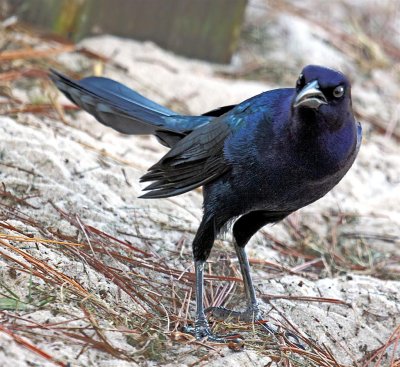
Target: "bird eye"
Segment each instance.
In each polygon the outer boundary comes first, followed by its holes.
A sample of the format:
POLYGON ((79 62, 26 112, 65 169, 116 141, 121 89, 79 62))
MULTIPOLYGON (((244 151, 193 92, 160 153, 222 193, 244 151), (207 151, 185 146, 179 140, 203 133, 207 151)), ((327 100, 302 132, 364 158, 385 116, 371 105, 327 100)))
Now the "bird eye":
POLYGON ((339 98, 343 96, 344 94, 345 89, 344 88, 342 85, 340 85, 336 87, 333 92, 333 95, 335 98, 339 98))
POLYGON ((296 87, 301 87, 304 83, 305 82, 304 77, 305 76, 301 73, 299 76, 299 77, 296 84, 298 86, 296 87))

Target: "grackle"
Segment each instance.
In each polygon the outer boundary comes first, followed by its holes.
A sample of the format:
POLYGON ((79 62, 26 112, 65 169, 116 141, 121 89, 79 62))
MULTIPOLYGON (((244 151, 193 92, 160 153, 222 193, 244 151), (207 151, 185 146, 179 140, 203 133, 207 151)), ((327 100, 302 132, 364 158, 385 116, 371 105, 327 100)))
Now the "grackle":
POLYGON ((204 207, 203 217, 193 242, 193 251, 196 281, 196 315, 193 333, 198 338, 221 341, 226 339, 211 332, 203 305, 204 264, 208 258, 216 236, 235 220, 233 227, 234 246, 239 262, 247 298, 247 307, 243 312, 214 307, 209 311, 222 318, 232 315, 247 321, 260 319, 260 312, 251 278, 245 247, 251 237, 264 225, 282 220, 291 213, 321 198, 337 184, 353 164, 361 143, 361 125, 355 120, 352 110, 350 81, 342 73, 322 66, 310 65, 304 68, 298 78, 294 88, 276 89, 262 93, 236 105, 225 106, 197 116, 180 115, 146 98, 116 81, 99 77, 89 77, 79 80, 73 80, 55 71, 51 71, 50 77, 56 85, 71 101, 91 114, 102 123, 124 134, 154 134, 160 142, 171 150, 141 178, 142 182, 151 182, 142 198, 163 198, 185 193, 203 185, 204 207))

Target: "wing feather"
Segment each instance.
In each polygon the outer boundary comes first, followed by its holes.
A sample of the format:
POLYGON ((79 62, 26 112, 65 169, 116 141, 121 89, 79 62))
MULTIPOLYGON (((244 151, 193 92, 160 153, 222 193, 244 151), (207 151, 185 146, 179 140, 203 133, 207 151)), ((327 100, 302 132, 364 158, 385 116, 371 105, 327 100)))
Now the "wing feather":
POLYGON ((150 168, 148 173, 141 178, 141 182, 154 181, 143 190, 150 191, 141 197, 145 198, 157 198, 173 196, 189 191, 215 179, 231 169, 225 160, 223 150, 225 141, 232 131, 229 125, 220 119, 217 119, 207 125, 199 128, 193 131, 181 140, 157 163, 150 168))

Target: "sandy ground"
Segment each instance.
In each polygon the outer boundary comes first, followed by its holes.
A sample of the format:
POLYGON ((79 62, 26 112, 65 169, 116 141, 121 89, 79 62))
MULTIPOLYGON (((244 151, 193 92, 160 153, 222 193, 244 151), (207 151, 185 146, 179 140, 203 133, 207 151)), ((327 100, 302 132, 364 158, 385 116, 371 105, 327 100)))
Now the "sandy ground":
MULTIPOLYGON (((48 226, 72 235, 75 229, 66 221, 62 221, 49 201, 68 213, 74 213, 85 223, 120 238, 129 238, 120 233, 132 233, 135 223, 140 223, 140 232, 149 239, 153 250, 179 268, 179 259, 172 258, 168 251, 174 250, 183 233, 188 239, 182 251, 190 254, 190 241, 201 217, 201 193, 196 191, 171 199, 148 201, 137 199, 140 192, 139 177, 166 151, 151 137, 125 137, 99 124, 84 112, 66 116, 66 124, 57 119, 26 114, 14 118, 0 117, 0 181, 14 194, 35 195, 28 201, 35 209, 23 208, 24 212, 48 226)), ((379 279, 368 275, 368 271, 352 272, 347 269, 318 277, 305 277, 300 273, 273 277, 263 266, 255 266, 254 277, 258 294, 325 297, 344 301, 347 306, 279 299, 271 301, 275 308, 263 301, 262 310, 272 318, 280 319, 279 309, 301 331, 329 348, 340 363, 352 365, 368 352, 381 347, 400 323, 400 281, 379 279)), ((364 121, 364 139, 358 159, 349 173, 337 187, 324 198, 290 218, 321 240, 331 235, 331 222, 341 214, 352 215, 352 219, 341 224, 336 235, 343 240, 345 246, 359 248, 360 237, 372 259, 380 258, 388 262, 400 257, 400 148, 395 140, 373 132, 368 124, 364 121)), ((235 103, 278 85, 239 80, 231 80, 218 76, 222 67, 177 57, 150 43, 142 43, 106 36, 85 40, 82 45, 112 58, 114 66, 106 67, 105 75, 120 81, 155 100, 181 112, 200 113, 222 105, 235 103)), ((351 72, 357 70, 357 66, 330 46, 310 31, 311 42, 295 38, 308 26, 301 18, 289 21, 286 14, 278 19, 277 32, 285 33, 290 40, 288 48, 294 56, 286 78, 295 81, 299 70, 293 71, 299 63, 322 63, 351 72), (304 57, 297 60, 301 51, 304 57)), ((127 296, 116 297, 118 288, 89 266, 43 246, 28 245, 25 249, 57 269, 67 274, 95 294, 106 291, 105 303, 111 308, 124 307, 131 310, 137 307, 127 296)), ((52 339, 42 339, 38 345, 49 353, 74 366, 136 366, 134 362, 123 361, 92 349, 79 354, 80 348, 52 339)), ((291 267, 297 262, 292 258, 285 258, 270 246, 263 233, 271 235, 289 246, 295 246, 293 236, 286 222, 265 229, 253 239, 248 247, 249 257, 278 262, 291 267)), ((368 82, 352 73, 354 102, 361 109, 365 106, 366 113, 384 119, 395 112, 381 109, 388 101, 378 88, 366 88, 368 82)), ((2 366, 54 366, 15 343, 7 334, 0 332, 0 361, 2 366)), ((270 360, 251 349, 236 353, 225 348, 205 363, 209 366, 266 366, 270 360)), ((16 279, 10 276, 9 262, 0 257, 0 279, 22 297, 27 296, 29 275, 20 273, 16 279)), ((63 317, 42 309, 28 311, 30 319, 37 322, 62 321, 63 317)), ((88 63, 83 56, 64 54, 58 58, 72 70, 79 70, 88 63)), ((110 333, 112 343, 125 351, 134 353, 138 348, 129 344, 124 334, 110 333)), ((179 347, 186 355, 172 364, 185 366, 197 361, 184 347, 179 347)), ((216 245, 217 251, 226 251, 234 259, 229 237, 216 245)), ((27 100, 40 93, 40 89, 27 92, 21 88, 14 92, 18 97, 27 100)), ((81 313, 78 306, 64 303, 58 298, 59 307, 75 315, 81 313)), ((389 79, 393 70, 382 69, 375 72, 382 84, 389 79)), ((16 219, 12 224, 35 235, 41 234, 16 219)), ((391 352, 400 359, 400 350, 390 347, 385 358, 391 358, 391 352)), ((388 89, 389 97, 400 93, 399 87, 394 91, 388 89)), ((142 365, 159 365, 151 361, 137 361, 142 365)), ((399 266, 394 262, 390 267, 398 275, 399 266)), ((236 288, 236 299, 240 299, 242 288, 236 288)), ((273 62, 280 62, 277 53, 273 62)), ((25 261, 22 257, 12 254, 21 261, 25 261)))

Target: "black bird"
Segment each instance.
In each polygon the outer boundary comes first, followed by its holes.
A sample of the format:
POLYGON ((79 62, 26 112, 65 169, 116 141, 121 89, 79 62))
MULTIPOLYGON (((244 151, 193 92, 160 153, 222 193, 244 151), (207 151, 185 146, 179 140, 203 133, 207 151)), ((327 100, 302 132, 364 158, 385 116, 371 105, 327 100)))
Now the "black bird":
POLYGON ((217 234, 235 220, 233 227, 234 245, 242 273, 248 304, 243 312, 214 308, 210 311, 219 316, 234 315, 245 320, 256 320, 261 317, 249 269, 249 263, 244 249, 250 238, 264 225, 282 220, 291 213, 321 198, 337 184, 353 164, 361 143, 361 125, 355 120, 352 110, 350 83, 346 76, 335 70, 310 64, 302 70, 295 87, 271 90, 253 97, 239 104, 222 107, 199 116, 183 116, 161 106, 119 83, 110 79, 95 77, 73 80, 55 71, 51 71, 50 77, 60 90, 73 102, 91 114, 102 123, 124 134, 154 134, 163 145, 170 148, 169 152, 142 177, 143 182, 152 181, 142 198, 163 198, 181 194, 202 186, 204 198, 204 214, 193 242, 196 282, 196 315, 194 333, 197 338, 207 337, 212 340, 222 340, 217 336, 213 335, 208 324, 203 305, 203 270, 217 234))

